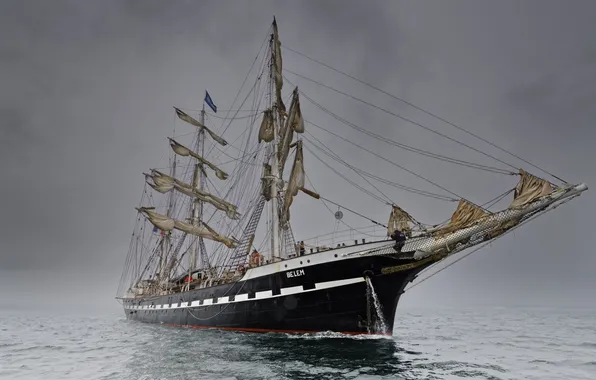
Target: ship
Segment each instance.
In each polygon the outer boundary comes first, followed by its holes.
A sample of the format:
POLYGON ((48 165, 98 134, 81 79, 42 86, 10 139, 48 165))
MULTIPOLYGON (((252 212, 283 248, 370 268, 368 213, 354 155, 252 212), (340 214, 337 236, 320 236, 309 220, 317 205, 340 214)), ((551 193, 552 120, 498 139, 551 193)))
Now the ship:
POLYGON ((258 332, 310 333, 328 331, 349 334, 392 334, 399 298, 418 275, 453 255, 468 255, 583 193, 588 185, 569 183, 491 142, 412 103, 281 44, 275 17, 252 66, 254 81, 243 101, 237 100, 224 116, 206 89, 201 109, 189 109, 173 106, 174 134, 168 138, 171 156, 165 168, 141 169, 145 180, 117 296, 128 320, 177 326, 258 332), (294 84, 282 66, 282 49, 294 52, 430 115, 525 162, 529 168, 520 168, 413 120, 298 73, 293 73, 337 94, 392 115, 496 160, 491 166, 434 153, 381 136, 338 115, 294 84), (334 119, 370 137, 417 154, 447 162, 466 170, 481 170, 510 179, 516 178, 504 194, 486 203, 476 204, 390 158, 385 158, 308 118, 309 107, 330 114, 334 119), (319 194, 305 172, 305 158, 325 164, 330 161, 343 165, 370 184, 368 189, 337 172, 347 184, 363 190, 363 198, 347 206, 334 200, 332 194, 319 194), (385 175, 373 174, 347 162, 306 129, 320 129, 395 166, 397 170, 385 175), (395 201, 399 195, 386 196, 373 182, 391 186, 393 190, 453 203, 455 209, 449 219, 431 226, 415 219, 416 212, 395 201), (312 207, 327 207, 335 227, 312 239, 295 239, 292 226, 308 225, 312 220, 295 221, 290 215, 294 199, 299 196, 312 201, 312 207), (393 181, 398 169, 416 176, 440 191, 432 191, 393 181), (365 215, 366 196, 385 204, 386 215, 365 215), (343 222, 344 213, 360 216, 372 225, 362 229, 352 227, 343 222), (218 117, 222 122, 219 130, 211 120, 218 117), (231 143, 226 140, 227 136, 235 136, 231 143))

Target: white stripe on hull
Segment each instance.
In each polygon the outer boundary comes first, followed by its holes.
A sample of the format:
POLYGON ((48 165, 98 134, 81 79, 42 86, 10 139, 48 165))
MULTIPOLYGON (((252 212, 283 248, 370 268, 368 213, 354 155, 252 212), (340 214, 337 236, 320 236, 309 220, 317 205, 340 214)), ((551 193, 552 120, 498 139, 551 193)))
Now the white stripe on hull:
POLYGON ((205 307, 215 305, 221 305, 240 302, 251 301, 275 298, 289 295, 298 294, 333 288, 348 285, 365 282, 364 276, 355 278, 315 283, 315 289, 304 290, 303 285, 284 288, 280 288, 280 295, 273 295, 271 290, 256 292, 254 298, 249 299, 247 293, 239 294, 235 295, 234 300, 230 301, 230 296, 218 297, 217 302, 213 302, 213 298, 204 299, 202 305, 199 304, 201 300, 196 300, 191 302, 191 306, 188 306, 188 301, 183 301, 179 307, 177 303, 172 303, 172 307, 168 304, 135 306, 125 306, 125 310, 153 310, 160 309, 167 310, 169 309, 205 307))

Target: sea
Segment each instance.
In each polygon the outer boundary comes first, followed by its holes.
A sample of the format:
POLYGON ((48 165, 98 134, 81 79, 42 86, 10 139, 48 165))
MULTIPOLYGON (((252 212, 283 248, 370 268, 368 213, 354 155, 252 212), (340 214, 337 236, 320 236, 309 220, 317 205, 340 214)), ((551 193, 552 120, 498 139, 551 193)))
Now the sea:
POLYGON ((86 380, 103 379, 150 380, 247 379, 525 379, 596 379, 596 312, 592 310, 533 308, 427 308, 398 308, 393 336, 347 336, 330 332, 302 335, 275 333, 246 333, 153 325, 127 321, 122 314, 99 316, 77 316, 66 314, 0 311, 0 379, 67 379, 86 380))

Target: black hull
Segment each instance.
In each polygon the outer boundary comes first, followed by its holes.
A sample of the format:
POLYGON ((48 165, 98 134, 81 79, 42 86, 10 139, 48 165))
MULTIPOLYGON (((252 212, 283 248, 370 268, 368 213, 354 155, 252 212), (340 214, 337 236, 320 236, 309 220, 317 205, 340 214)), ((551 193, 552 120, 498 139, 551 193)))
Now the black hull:
MULTIPOLYGON (((416 274, 431 263, 419 263, 413 268, 409 260, 402 260, 389 256, 370 256, 352 259, 347 259, 307 266, 302 269, 277 271, 247 280, 161 296, 123 300, 127 319, 136 321, 203 328, 215 328, 246 331, 309 332, 330 331, 354 334, 379 333, 391 334, 397 305, 404 288, 414 278, 416 274), (386 323, 386 331, 374 331, 373 324, 376 319, 376 310, 367 289, 366 277, 370 278, 381 305, 386 323)), ((310 255, 303 257, 305 263, 310 255)))

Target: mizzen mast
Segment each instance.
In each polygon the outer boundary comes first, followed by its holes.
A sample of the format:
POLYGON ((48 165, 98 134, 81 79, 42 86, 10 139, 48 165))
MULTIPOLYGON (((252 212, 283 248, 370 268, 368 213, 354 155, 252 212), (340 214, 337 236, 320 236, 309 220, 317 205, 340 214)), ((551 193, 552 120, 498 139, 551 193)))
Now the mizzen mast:
MULTIPOLYGON (((189 257, 188 275, 191 279, 192 272, 197 266, 197 258, 203 259, 200 261, 207 261, 205 256, 206 252, 203 251, 204 243, 203 238, 200 236, 192 241, 191 255, 189 257)), ((204 179, 203 175, 204 171, 204 165, 202 161, 197 160, 194 167, 192 182, 192 187, 201 191, 203 191, 204 183, 204 179)), ((198 197, 195 197, 192 203, 192 225, 200 227, 202 222, 203 206, 202 200, 198 197)), ((204 145, 205 131, 204 129, 200 129, 197 136, 196 148, 199 155, 204 157, 204 145)), ((204 101, 200 115, 200 123, 205 126, 205 112, 204 101)))

